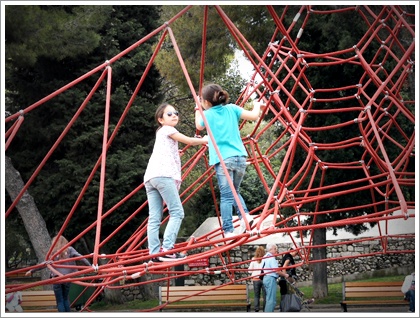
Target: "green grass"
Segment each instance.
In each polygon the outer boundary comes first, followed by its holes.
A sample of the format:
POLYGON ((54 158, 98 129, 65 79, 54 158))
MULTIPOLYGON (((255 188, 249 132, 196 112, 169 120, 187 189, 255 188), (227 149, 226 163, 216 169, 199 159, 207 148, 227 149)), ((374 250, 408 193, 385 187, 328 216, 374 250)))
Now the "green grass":
MULTIPOLYGON (((324 298, 315 300, 317 304, 339 304, 342 299, 342 287, 341 283, 337 283, 339 284, 329 284, 328 287, 328 296, 324 298)), ((306 299, 308 298, 312 298, 312 293, 313 289, 311 285, 306 287, 302 287, 298 289, 304 293, 304 298, 306 299)))
MULTIPOLYGON (((94 311, 119 311, 142 310, 146 310, 158 306, 158 300, 153 300, 145 301, 136 300, 127 302, 123 304, 108 304, 102 301, 95 303, 90 306, 90 309, 94 311)), ((328 284, 328 296, 324 298, 320 299, 316 299, 316 304, 339 304, 342 299, 342 286, 341 281, 340 283, 328 284)), ((367 279, 359 280, 357 281, 399 281, 403 281, 405 276, 388 276, 384 277, 379 277, 367 279)), ((305 296, 304 298, 312 298, 312 293, 313 289, 311 285, 306 287, 300 287, 299 290, 303 292, 305 296)), ((249 300, 253 303, 254 296, 254 292, 250 290, 249 300)), ((280 295, 278 292, 278 297, 277 302, 280 302, 280 295)))
POLYGON ((136 300, 126 302, 123 304, 115 304, 105 303, 104 301, 93 303, 89 308, 94 311, 122 311, 139 310, 143 310, 153 308, 159 305, 159 301, 157 299, 155 300, 150 300, 146 301, 136 300))

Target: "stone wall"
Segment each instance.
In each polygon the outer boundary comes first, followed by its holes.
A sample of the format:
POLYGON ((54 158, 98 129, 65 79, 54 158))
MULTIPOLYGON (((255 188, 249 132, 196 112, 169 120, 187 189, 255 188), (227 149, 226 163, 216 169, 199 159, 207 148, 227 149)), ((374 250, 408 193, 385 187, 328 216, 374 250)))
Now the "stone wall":
MULTIPOLYGON (((415 243, 414 239, 401 238, 399 239, 388 239, 387 244, 387 250, 396 251, 392 254, 385 254, 381 253, 382 247, 379 243, 370 241, 354 242, 347 244, 340 242, 336 245, 327 247, 327 258, 332 260, 327 262, 327 274, 329 283, 338 282, 344 278, 348 280, 372 277, 376 275, 405 275, 414 270, 415 260, 415 254, 403 252, 409 250, 415 250, 415 243), (358 257, 361 255, 370 255, 372 256, 358 257), (374 253, 380 253, 372 255, 374 253)), ((172 279, 170 284, 177 285, 220 285, 231 281, 231 277, 223 270, 223 265, 219 256, 214 256, 209 258, 209 267, 210 271, 203 273, 196 273, 196 271, 206 269, 202 267, 195 267, 191 268, 186 264, 173 270, 191 271, 191 275, 184 278, 172 279), (214 273, 213 268, 222 269, 220 273, 214 273)), ((242 279, 248 276, 247 268, 257 246, 249 245, 244 245, 232 249, 228 255, 223 255, 226 264, 233 263, 240 263, 234 272, 234 280, 240 280, 237 283, 246 284, 250 280, 242 279)), ((297 272, 299 279, 299 285, 307 285, 311 283, 313 275, 311 265, 307 264, 297 268, 297 272)), ((139 299, 143 299, 143 293, 139 292, 136 287, 122 290, 124 297, 128 300, 139 299)), ((286 251, 290 245, 286 245, 278 244, 279 251, 286 251)), ((201 253, 209 248, 200 249, 189 251, 190 254, 201 253)), ((154 289, 154 293, 158 294, 158 287, 157 283, 154 289)), ((297 257, 295 261, 300 261, 297 257)))

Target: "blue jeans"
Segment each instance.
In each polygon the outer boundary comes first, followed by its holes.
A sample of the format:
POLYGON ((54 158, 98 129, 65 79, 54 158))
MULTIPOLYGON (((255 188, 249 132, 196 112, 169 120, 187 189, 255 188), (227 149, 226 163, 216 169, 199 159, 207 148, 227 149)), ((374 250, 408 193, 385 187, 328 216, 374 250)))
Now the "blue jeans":
POLYGON ((411 289, 406 292, 405 297, 409 302, 409 309, 411 312, 415 312, 415 290, 411 290, 411 289))
POLYGON ((264 275, 263 281, 264 289, 265 287, 266 299, 266 303, 265 307, 264 312, 274 312, 276 304, 277 296, 277 287, 276 278, 272 276, 268 275, 264 275))
POLYGON ((69 296, 70 284, 72 283, 64 283, 60 284, 53 284, 53 290, 55 295, 57 306, 58 311, 61 312, 70 312, 70 305, 69 296))
POLYGON ((166 250, 170 250, 174 247, 176 240, 184 215, 184 211, 175 180, 168 177, 156 177, 146 182, 145 185, 148 201, 149 209, 149 217, 147 229, 149 254, 154 254, 159 253, 160 248, 159 231, 163 215, 163 202, 165 202, 168 208, 169 218, 163 237, 162 247, 166 250))
MULTIPOLYGON (((222 220, 222 227, 225 232, 233 232, 234 230, 232 219, 232 206, 234 206, 239 218, 242 218, 241 214, 223 169, 221 163, 217 163, 215 167, 220 193, 220 209, 222 220)), ((246 167, 246 157, 240 156, 234 156, 224 160, 228 172, 245 213, 249 213, 249 212, 243 199, 239 192, 239 188, 244 178, 246 167)))

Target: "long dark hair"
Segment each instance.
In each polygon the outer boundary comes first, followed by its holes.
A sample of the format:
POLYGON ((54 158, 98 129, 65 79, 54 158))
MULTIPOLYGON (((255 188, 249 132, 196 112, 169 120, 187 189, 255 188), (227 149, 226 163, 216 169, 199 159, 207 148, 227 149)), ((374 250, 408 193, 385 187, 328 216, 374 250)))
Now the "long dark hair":
POLYGON ((221 105, 226 105, 229 101, 229 94, 224 90, 223 90, 221 86, 217 84, 209 84, 202 88, 202 98, 207 101, 213 106, 223 104, 221 105))
POLYGON ((162 127, 162 125, 159 121, 158 119, 161 118, 163 118, 164 112, 166 108, 166 107, 170 105, 169 103, 164 103, 160 105, 159 105, 155 113, 155 119, 158 125, 159 126, 157 130, 162 127))

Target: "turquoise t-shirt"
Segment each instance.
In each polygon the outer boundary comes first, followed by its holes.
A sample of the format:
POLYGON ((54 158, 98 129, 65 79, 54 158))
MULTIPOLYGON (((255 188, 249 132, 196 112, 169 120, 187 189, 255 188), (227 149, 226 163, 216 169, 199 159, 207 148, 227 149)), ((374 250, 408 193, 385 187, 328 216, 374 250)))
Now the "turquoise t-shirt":
MULTIPOLYGON (((238 127, 239 121, 243 110, 244 109, 234 104, 229 104, 223 105, 214 106, 204 111, 204 115, 211 131, 223 160, 235 156, 247 156, 247 153, 242 141, 238 127)), ((209 149, 209 164, 214 165, 220 162, 220 160, 210 137, 209 139, 208 145, 209 149)), ((200 125, 205 126, 202 118, 200 125)))

